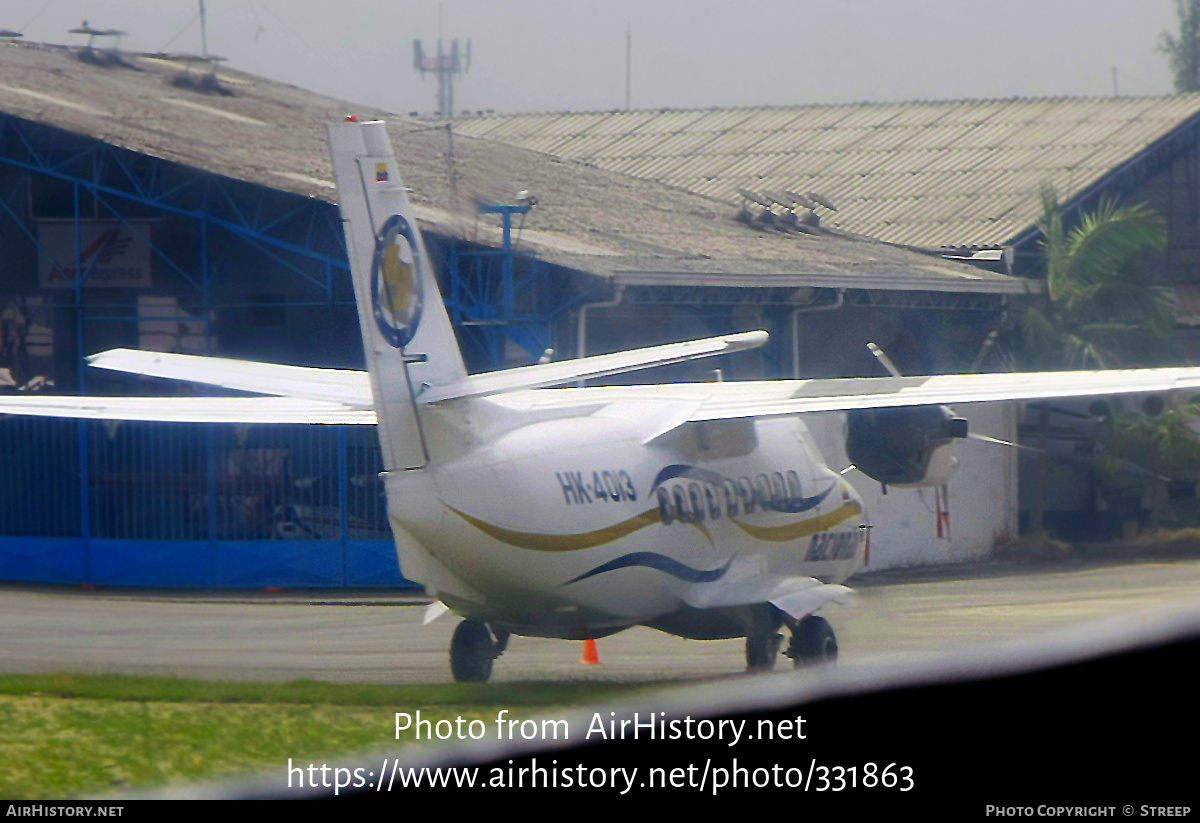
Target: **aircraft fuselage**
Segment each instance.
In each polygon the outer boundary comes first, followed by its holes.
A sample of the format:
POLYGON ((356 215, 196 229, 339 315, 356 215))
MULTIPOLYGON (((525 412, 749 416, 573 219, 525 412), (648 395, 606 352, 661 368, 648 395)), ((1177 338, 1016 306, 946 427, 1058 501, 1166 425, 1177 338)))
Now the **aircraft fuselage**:
MULTIPOLYGON (((694 637, 745 636, 745 620, 703 609, 709 620, 688 606, 689 595, 708 584, 727 585, 738 577, 761 572, 841 583, 861 564, 867 536, 864 506, 853 488, 820 460, 803 424, 793 418, 683 427, 677 435, 643 445, 636 426, 625 420, 587 416, 543 421, 516 427, 454 458, 417 471, 388 473, 389 514, 399 533, 412 535, 438 564, 464 585, 437 590, 445 603, 466 616, 525 635, 587 638, 644 623, 694 637)), ((401 539, 402 568, 420 568, 420 564, 407 562, 401 539)))

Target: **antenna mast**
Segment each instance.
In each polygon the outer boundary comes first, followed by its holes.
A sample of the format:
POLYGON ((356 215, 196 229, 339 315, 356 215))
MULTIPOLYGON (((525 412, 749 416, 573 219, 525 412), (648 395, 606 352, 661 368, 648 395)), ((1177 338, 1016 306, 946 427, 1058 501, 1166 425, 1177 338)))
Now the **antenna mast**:
POLYGON ((434 72, 438 79, 438 112, 441 117, 449 119, 454 117, 454 84, 456 76, 469 70, 471 59, 471 41, 467 39, 465 53, 460 53, 459 42, 457 38, 451 41, 449 53, 443 51, 441 16, 441 7, 439 3, 439 29, 436 56, 426 56, 420 39, 414 39, 414 68, 424 76, 426 72, 434 72))
POLYGON ((208 57, 207 42, 206 16, 204 0, 199 0, 199 10, 202 45, 202 56, 206 61, 208 57))
POLYGON ((414 40, 414 68, 423 75, 427 72, 436 73, 438 80, 438 106, 439 116, 452 119, 454 111, 454 84, 456 76, 469 70, 471 58, 471 42, 467 41, 465 52, 460 52, 459 41, 456 37, 450 44, 450 49, 448 53, 443 52, 442 40, 438 40, 437 55, 427 56, 424 52, 421 40, 414 40))
POLYGON ((626 42, 626 73, 625 96, 625 110, 629 112, 631 105, 631 23, 627 23, 626 42))

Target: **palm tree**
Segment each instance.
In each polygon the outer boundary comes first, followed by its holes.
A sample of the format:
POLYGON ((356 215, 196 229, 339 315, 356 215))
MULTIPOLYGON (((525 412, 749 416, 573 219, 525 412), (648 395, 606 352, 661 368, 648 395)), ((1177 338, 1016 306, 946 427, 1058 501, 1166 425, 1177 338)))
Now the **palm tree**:
POLYGON ((1200 463, 1200 440, 1191 424, 1200 417, 1200 405, 1194 402, 1175 406, 1153 416, 1126 412, 1120 403, 1111 403, 1107 437, 1110 446, 1102 462, 1107 473, 1116 474, 1122 462, 1128 461, 1145 468, 1151 491, 1150 509, 1152 531, 1159 527, 1166 491, 1166 482, 1173 478, 1195 478, 1196 468, 1200 463))
MULTIPOLYGON (((1112 199, 1103 199, 1094 212, 1083 214, 1077 226, 1066 232, 1055 189, 1044 184, 1041 190, 1043 215, 1038 224, 1043 234, 1046 292, 1033 300, 1018 314, 1027 362, 1039 369, 1108 368, 1163 360, 1170 350, 1170 338, 1174 323, 1174 307, 1168 290, 1153 284, 1150 270, 1136 264, 1146 251, 1165 249, 1167 241, 1166 223, 1159 214, 1145 204, 1121 207, 1112 199)), ((1032 527, 1036 533, 1044 533, 1044 503, 1047 474, 1049 408, 1042 403, 1039 421, 1039 457, 1032 527)))
POLYGON ((1174 83, 1176 92, 1192 92, 1200 90, 1200 0, 1176 0, 1176 10, 1179 23, 1179 37, 1166 32, 1161 33, 1158 50, 1167 56, 1174 76, 1174 83))
POLYGON ((1166 249, 1167 235, 1165 220, 1145 203, 1121 208, 1111 199, 1103 199, 1095 211, 1083 214, 1078 225, 1068 232, 1064 230, 1057 197, 1052 187, 1041 187, 1043 214, 1037 225, 1043 232, 1046 292, 1041 299, 1030 303, 1020 315, 1026 354, 1032 364, 1042 369, 1107 367, 1159 360, 1168 355, 1174 322, 1174 306, 1169 290, 1151 283, 1151 271, 1135 264, 1145 251, 1166 249))

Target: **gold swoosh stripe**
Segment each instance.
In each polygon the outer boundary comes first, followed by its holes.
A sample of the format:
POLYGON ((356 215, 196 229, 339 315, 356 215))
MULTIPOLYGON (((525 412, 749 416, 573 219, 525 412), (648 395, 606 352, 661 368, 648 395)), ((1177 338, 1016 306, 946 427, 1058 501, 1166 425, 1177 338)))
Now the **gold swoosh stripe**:
POLYGON ((443 502, 446 507, 481 531, 498 540, 520 548, 545 552, 566 552, 590 548, 612 542, 648 526, 661 522, 657 508, 650 509, 632 518, 600 530, 579 534, 566 534, 562 535, 522 532, 502 528, 473 517, 443 502))
MULTIPOLYGON (((650 509, 630 519, 599 530, 578 534, 553 534, 522 532, 503 528, 474 517, 443 502, 446 507, 479 530, 500 541, 519 548, 545 552, 567 552, 591 548, 612 542, 661 521, 657 508, 650 509)), ((764 527, 733 521, 736 525, 752 537, 769 542, 784 542, 799 539, 834 526, 862 511, 860 503, 852 502, 824 515, 781 526, 764 527)), ((712 538, 703 523, 693 523, 710 542, 712 538)))
POLYGON ((733 521, 748 535, 761 540, 775 542, 793 541, 830 528, 861 512, 862 508, 858 502, 850 502, 835 510, 823 515, 797 522, 779 526, 764 527, 733 521))

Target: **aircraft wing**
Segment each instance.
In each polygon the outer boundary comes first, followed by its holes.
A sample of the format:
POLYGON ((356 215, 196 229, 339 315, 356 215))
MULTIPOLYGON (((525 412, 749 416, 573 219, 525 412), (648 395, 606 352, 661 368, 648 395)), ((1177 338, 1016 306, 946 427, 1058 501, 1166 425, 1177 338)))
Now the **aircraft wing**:
POLYGON ((1200 367, 1181 368, 955 375, 930 376, 727 382, 634 386, 569 388, 509 394, 496 400, 506 405, 535 408, 591 404, 619 404, 635 408, 638 401, 671 399, 692 404, 684 422, 907 406, 1097 396, 1133 393, 1157 393, 1200 388, 1200 367))
POLYGON ((690 416, 692 421, 783 415, 810 412, 1016 400, 1028 400, 1136 393, 1155 393, 1200 388, 1200 367, 1063 372, 944 375, 917 377, 798 381, 790 397, 739 397, 735 394, 709 398, 690 416))
POLYGON ((112 420, 201 423, 297 423, 320 424, 374 424, 376 420, 374 409, 357 407, 348 404, 280 397, 88 397, 33 395, 0 395, 0 414, 15 414, 37 416, 112 420))

